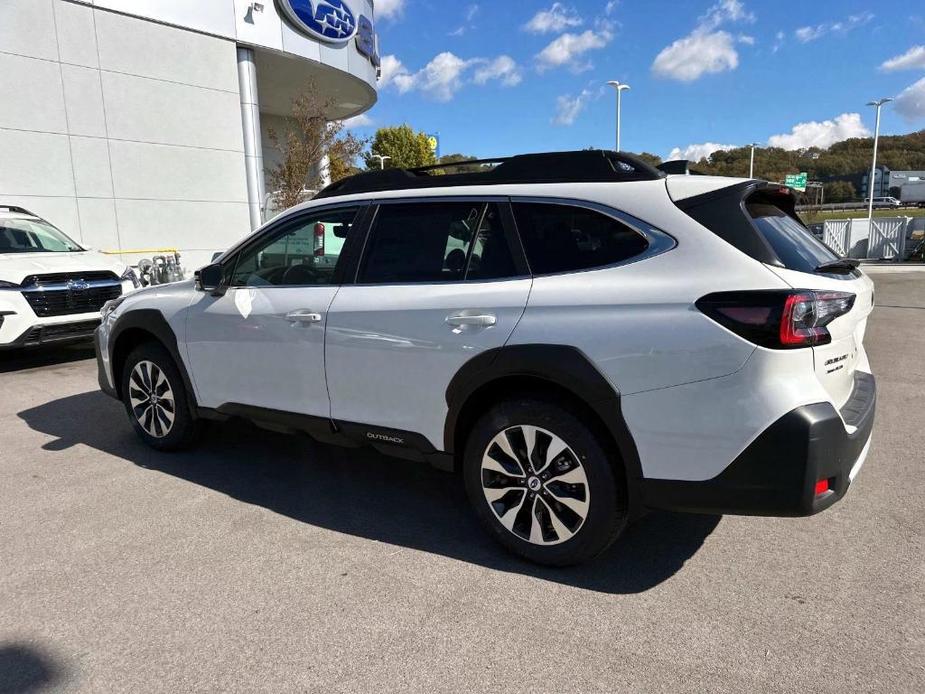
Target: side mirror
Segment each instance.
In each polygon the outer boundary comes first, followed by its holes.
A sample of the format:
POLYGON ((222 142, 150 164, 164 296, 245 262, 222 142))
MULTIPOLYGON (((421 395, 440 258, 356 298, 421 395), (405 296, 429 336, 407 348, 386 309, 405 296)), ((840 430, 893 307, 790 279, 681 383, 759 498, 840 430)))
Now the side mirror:
POLYGON ((195 276, 195 283, 198 290, 206 292, 216 292, 221 288, 223 276, 223 270, 221 264, 210 264, 196 271, 195 276))
POLYGON ((345 239, 347 236, 349 228, 347 224, 336 224, 338 225, 333 225, 332 230, 333 236, 337 238, 345 239))

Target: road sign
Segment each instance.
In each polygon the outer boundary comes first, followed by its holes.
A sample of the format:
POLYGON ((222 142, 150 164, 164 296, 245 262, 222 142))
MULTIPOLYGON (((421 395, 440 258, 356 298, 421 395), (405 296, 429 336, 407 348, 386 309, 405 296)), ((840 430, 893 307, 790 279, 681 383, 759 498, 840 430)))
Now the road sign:
POLYGON ((807 173, 801 172, 802 173, 787 175, 785 178, 785 185, 793 189, 803 192, 805 192, 807 185, 807 173))
POLYGON ((440 151, 439 134, 428 134, 427 137, 429 146, 431 150, 435 157, 440 158, 440 151))

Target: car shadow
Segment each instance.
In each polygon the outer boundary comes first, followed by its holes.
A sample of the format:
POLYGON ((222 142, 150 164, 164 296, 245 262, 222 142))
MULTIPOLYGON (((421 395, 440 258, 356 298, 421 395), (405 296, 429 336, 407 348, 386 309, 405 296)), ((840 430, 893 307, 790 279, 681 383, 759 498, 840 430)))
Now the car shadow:
POLYGON ((0 694, 24 694, 46 690, 50 687, 60 685, 64 676, 63 668, 57 664, 48 656, 27 645, 15 643, 0 643, 0 694))
POLYGON ((90 341, 72 344, 0 351, 0 373, 6 373, 62 364, 94 358, 94 347, 90 341))
POLYGON ((692 557, 719 523, 721 517, 653 512, 632 525, 618 542, 602 556, 581 566, 562 569, 539 567, 508 554, 484 533, 470 510, 458 477, 423 464, 386 457, 370 449, 347 449, 319 444, 305 437, 276 434, 238 423, 211 424, 198 448, 178 453, 162 453, 149 449, 137 439, 120 404, 99 392, 89 392, 56 400, 18 413, 31 429, 56 437, 42 448, 61 452, 81 443, 148 469, 154 469, 220 492, 245 503, 258 505, 301 522, 408 548, 434 553, 493 568, 607 593, 639 593, 669 579, 692 557))

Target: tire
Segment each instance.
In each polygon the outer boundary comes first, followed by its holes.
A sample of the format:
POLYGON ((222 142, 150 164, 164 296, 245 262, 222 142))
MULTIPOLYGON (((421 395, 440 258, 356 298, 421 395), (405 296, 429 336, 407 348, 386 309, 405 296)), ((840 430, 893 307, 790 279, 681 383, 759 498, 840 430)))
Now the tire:
POLYGON ((135 348, 126 359, 121 376, 122 398, 131 423, 139 437, 150 447, 164 451, 182 450, 193 444, 200 433, 201 423, 192 416, 183 379, 172 357, 163 346, 155 342, 145 342, 135 348), (152 391, 150 383, 154 384, 155 398, 151 400, 152 391))
POLYGON ((469 434, 463 460, 463 474, 467 493, 478 517, 491 535, 513 553, 538 564, 564 566, 584 562, 602 553, 616 540, 627 524, 626 483, 622 463, 609 458, 599 436, 571 410, 560 404, 535 397, 525 397, 499 403, 478 420, 469 434), (532 468, 524 473, 525 457, 532 468), (532 437, 534 450, 529 452, 532 437))

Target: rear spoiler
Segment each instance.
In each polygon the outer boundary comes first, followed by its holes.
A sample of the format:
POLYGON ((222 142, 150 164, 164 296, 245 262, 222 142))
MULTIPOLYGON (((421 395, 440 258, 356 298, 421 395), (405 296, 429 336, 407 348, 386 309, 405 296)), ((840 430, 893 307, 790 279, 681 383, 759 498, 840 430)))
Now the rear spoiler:
POLYGON ((672 161, 663 162, 655 167, 658 169, 668 175, 705 175, 701 172, 690 169, 691 160, 670 160, 672 161))

